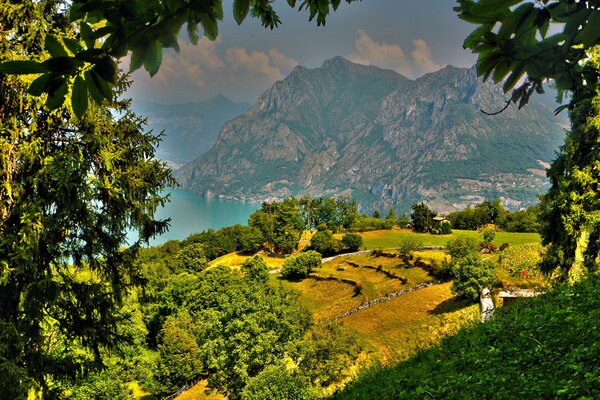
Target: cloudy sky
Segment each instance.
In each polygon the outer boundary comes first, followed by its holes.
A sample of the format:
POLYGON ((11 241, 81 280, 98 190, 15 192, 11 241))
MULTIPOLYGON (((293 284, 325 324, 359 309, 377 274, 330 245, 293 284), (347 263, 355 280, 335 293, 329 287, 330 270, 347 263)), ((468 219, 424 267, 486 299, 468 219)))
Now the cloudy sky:
POLYGON ((272 31, 262 28, 258 20, 248 17, 240 27, 234 22, 232 11, 232 0, 224 0, 225 18, 219 28, 219 37, 214 43, 203 37, 196 47, 190 44, 185 34, 181 35, 179 55, 169 50, 164 53, 161 70, 151 79, 144 70, 134 73, 134 84, 130 91, 134 99, 164 103, 175 103, 200 101, 221 93, 234 100, 254 102, 260 94, 278 80, 282 79, 298 64, 312 68, 320 66, 324 60, 340 55, 355 62, 394 70, 410 78, 415 78, 449 64, 457 66, 472 66, 476 57, 461 48, 464 39, 474 27, 458 19, 452 8, 457 4, 453 0, 364 0, 349 5, 343 2, 337 12, 330 15, 325 27, 317 27, 315 21, 308 23, 308 13, 290 9, 285 0, 277 0, 274 4, 283 22, 280 27, 272 31))

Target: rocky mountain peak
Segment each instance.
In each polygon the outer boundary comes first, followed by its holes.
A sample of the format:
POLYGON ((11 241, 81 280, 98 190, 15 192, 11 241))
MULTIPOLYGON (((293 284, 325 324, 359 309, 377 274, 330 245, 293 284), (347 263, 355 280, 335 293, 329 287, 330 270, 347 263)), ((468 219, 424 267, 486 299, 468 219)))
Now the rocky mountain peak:
POLYGON ((341 57, 334 57, 315 70, 297 66, 292 73, 265 92, 247 113, 225 124, 215 145, 208 153, 178 171, 177 176, 183 186, 199 193, 214 193, 226 197, 258 201, 295 195, 331 196, 350 195, 356 198, 364 210, 394 207, 405 211, 413 201, 427 200, 440 211, 464 205, 466 196, 490 198, 505 196, 512 205, 526 205, 537 200, 535 195, 543 190, 546 180, 532 171, 539 169, 539 160, 550 161, 563 136, 562 129, 550 115, 533 104, 522 110, 511 109, 496 117, 487 117, 479 110, 504 104, 505 96, 499 87, 489 82, 481 83, 474 68, 447 67, 412 81, 392 71, 353 63, 341 57))

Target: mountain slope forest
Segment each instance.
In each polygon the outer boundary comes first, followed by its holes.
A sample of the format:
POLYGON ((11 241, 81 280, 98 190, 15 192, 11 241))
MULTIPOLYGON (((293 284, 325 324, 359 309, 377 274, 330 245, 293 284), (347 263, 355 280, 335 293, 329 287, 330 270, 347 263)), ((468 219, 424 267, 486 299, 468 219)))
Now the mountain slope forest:
POLYGON ((254 201, 286 197, 290 195, 335 196, 346 195, 356 199, 363 210, 396 208, 403 211, 416 201, 425 200, 438 211, 450 211, 487 198, 501 197, 508 206, 517 208, 533 204, 546 187, 544 169, 552 159, 564 136, 563 128, 548 106, 535 101, 522 111, 513 106, 496 116, 485 115, 481 110, 490 112, 502 109, 506 99, 500 88, 490 82, 481 83, 474 69, 448 67, 412 81, 392 71, 356 64, 337 56, 315 69, 298 67, 286 78, 265 92, 248 112, 226 123, 215 143, 207 153, 176 171, 177 179, 184 188, 203 194, 254 201))

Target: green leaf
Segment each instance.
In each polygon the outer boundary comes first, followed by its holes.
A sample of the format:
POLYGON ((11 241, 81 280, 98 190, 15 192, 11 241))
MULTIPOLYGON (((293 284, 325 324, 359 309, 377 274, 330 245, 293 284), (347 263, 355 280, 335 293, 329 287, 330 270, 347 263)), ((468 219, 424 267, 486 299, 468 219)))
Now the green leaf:
POLYGON ((88 23, 84 21, 83 20, 80 24, 80 30, 81 38, 85 41, 87 49, 91 49, 95 47, 95 37, 94 33, 92 29, 88 23))
POLYGON ((246 17, 249 11, 250 0, 234 0, 234 17, 238 25, 242 23, 246 17))
POLYGON ((71 74, 77 71, 78 66, 80 66, 82 62, 71 57, 66 57, 54 57, 47 60, 42 63, 47 67, 48 71, 58 74, 64 74, 66 75, 71 74))
POLYGON ((92 98, 96 104, 101 105, 103 101, 107 98, 101 93, 90 71, 86 71, 84 74, 89 94, 92 98))
POLYGON ((71 104, 74 112, 77 118, 81 118, 87 110, 88 106, 88 92, 86 83, 81 76, 77 76, 74 81, 72 89, 71 104))
MULTIPOLYGON (((101 95, 102 97, 110 101, 112 100, 112 90, 108 82, 101 77, 93 70, 90 70, 90 74, 95 87, 101 95)), ((88 88, 91 88, 91 85, 88 85, 88 88)), ((92 93, 92 90, 89 91, 92 93)), ((93 97, 95 100, 97 99, 93 97)), ((99 104, 101 103, 96 102, 99 104)))
POLYGON ((133 48, 130 62, 130 66, 129 71, 130 73, 138 69, 143 65, 146 55, 146 48, 138 47, 134 47, 136 48, 133 48))
POLYGON ((41 73, 48 72, 48 68, 42 63, 35 61, 26 60, 24 61, 5 61, 0 64, 0 72, 7 74, 13 74, 17 75, 24 74, 37 74, 41 73))
POLYGON ((287 0, 289 6, 293 8, 294 8, 296 4, 296 0, 287 0))
POLYGON ((68 89, 68 85, 66 79, 62 79, 62 83, 60 85, 56 90, 49 94, 46 102, 46 106, 51 110, 57 109, 64 103, 65 99, 68 89))
POLYGON ((502 81, 510 71, 511 69, 511 63, 509 60, 505 59, 503 60, 497 64, 494 70, 492 78, 494 82, 494 83, 498 83, 502 81))
POLYGON ((71 38, 65 38, 67 37, 63 38, 63 41, 68 50, 74 55, 75 55, 83 51, 83 48, 79 42, 79 41, 75 40, 71 38))
POLYGON ((68 55, 62 44, 55 37, 51 35, 46 35, 44 44, 45 48, 49 53, 53 57, 67 57, 68 55))
POLYGON ((341 2, 341 0, 331 0, 331 3, 334 11, 338 11, 337 10, 341 2))
POLYGON ((504 83, 503 88, 504 93, 506 93, 512 89, 521 78, 523 75, 525 71, 523 66, 522 64, 515 68, 514 68, 504 83))
POLYGON ((600 38, 600 10, 594 10, 589 17, 587 23, 583 25, 583 27, 579 34, 576 37, 576 41, 577 41, 583 44, 585 48, 589 48, 597 44, 600 38))
POLYGON ((202 25, 204 29, 204 33, 207 38, 213 41, 217 38, 218 32, 217 20, 213 18, 206 14, 200 14, 200 20, 202 25))
POLYGON ((48 91, 50 82, 52 75, 47 73, 40 76, 33 81, 30 85, 28 89, 28 93, 33 96, 39 96, 48 91))
POLYGON ((115 61, 111 58, 107 56, 99 60, 93 68, 96 73, 106 81, 112 83, 116 83, 117 75, 117 70, 115 61))
POLYGON ((158 71, 162 62, 162 46, 158 41, 154 41, 148 48, 146 52, 146 56, 144 60, 144 66, 146 70, 153 77, 158 71))

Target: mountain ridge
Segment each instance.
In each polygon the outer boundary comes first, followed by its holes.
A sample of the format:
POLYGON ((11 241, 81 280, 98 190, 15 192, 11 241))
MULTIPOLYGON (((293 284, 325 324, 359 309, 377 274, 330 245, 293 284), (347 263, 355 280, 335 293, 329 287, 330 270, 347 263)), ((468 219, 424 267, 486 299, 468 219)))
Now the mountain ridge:
POLYGON ((251 105, 246 102, 235 102, 222 95, 217 95, 203 101, 172 104, 162 104, 150 101, 135 101, 134 110, 148 119, 148 128, 158 133, 164 131, 164 135, 157 151, 157 156, 161 159, 166 161, 174 167, 178 167, 194 159, 208 150, 214 143, 224 123, 229 120, 245 112, 251 105))
POLYGON ((536 201, 535 194, 544 191, 545 179, 528 170, 539 168, 538 161, 550 162, 563 137, 563 130, 545 105, 533 103, 521 111, 511 107, 496 117, 485 116, 479 109, 496 110, 504 104, 505 97, 497 86, 479 81, 474 68, 446 67, 412 81, 393 71, 353 63, 340 57, 334 57, 315 70, 297 66, 286 78, 269 88, 246 113, 225 123, 215 143, 207 153, 178 170, 176 176, 184 188, 202 194, 251 201, 274 200, 292 195, 333 196, 347 195, 357 198, 363 210, 395 208, 406 211, 412 202, 425 200, 440 211, 450 211, 485 197, 505 197, 507 205, 515 207, 526 206, 536 201))

